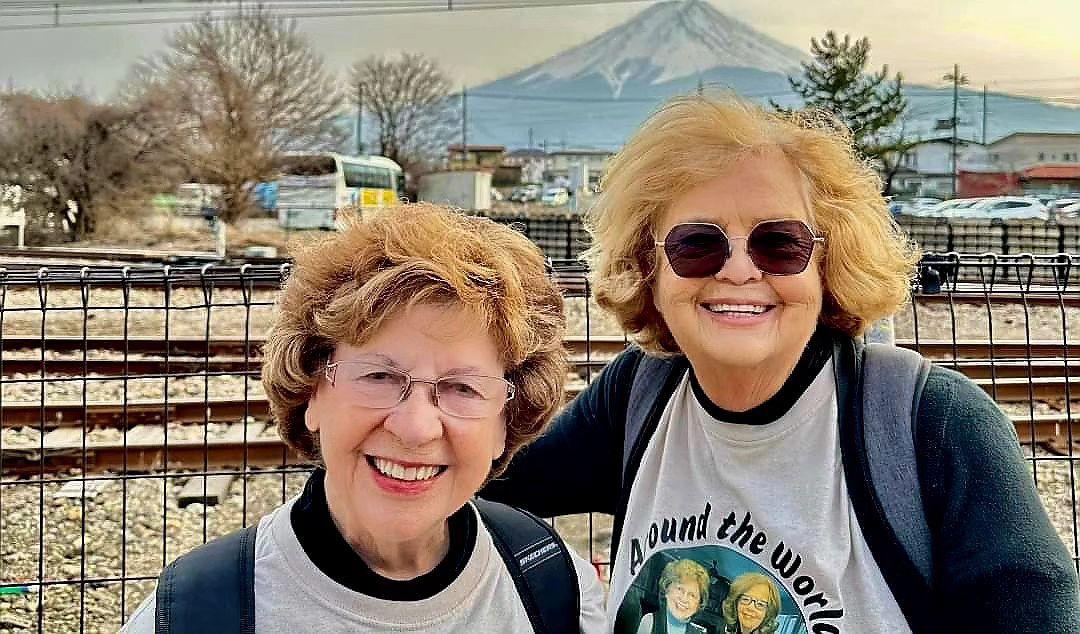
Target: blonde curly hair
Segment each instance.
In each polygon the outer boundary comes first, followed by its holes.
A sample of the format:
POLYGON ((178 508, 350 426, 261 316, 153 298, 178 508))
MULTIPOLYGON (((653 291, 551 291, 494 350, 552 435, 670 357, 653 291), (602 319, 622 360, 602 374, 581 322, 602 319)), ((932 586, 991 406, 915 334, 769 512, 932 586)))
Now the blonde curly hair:
POLYGON ((822 323, 851 335, 862 334, 875 320, 894 313, 907 301, 919 253, 891 218, 880 192, 880 180, 871 168, 856 156, 849 133, 837 121, 819 113, 772 113, 732 95, 695 95, 675 98, 648 119, 607 166, 600 197, 584 218, 594 244, 586 253, 597 301, 612 313, 643 348, 656 353, 677 353, 680 349, 654 304, 652 286, 656 264, 654 231, 670 204, 679 196, 717 177, 728 165, 746 155, 775 147, 793 162, 804 177, 811 204, 811 224, 827 238, 819 262, 823 285, 822 323))

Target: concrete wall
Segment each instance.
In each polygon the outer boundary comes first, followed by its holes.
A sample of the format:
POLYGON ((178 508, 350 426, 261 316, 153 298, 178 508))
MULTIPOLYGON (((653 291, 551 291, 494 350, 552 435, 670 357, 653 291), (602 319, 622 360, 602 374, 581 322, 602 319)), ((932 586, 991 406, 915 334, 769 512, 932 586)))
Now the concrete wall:
POLYGON ((448 205, 469 211, 486 210, 491 209, 491 192, 492 176, 490 172, 482 171, 464 171, 433 172, 422 176, 419 189, 419 199, 424 201, 448 205))

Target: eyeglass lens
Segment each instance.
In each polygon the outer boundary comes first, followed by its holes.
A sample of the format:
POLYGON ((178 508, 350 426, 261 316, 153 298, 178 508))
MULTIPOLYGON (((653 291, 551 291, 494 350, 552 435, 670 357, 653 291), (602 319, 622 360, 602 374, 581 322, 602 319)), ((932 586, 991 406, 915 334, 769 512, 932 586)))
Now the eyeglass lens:
POLYGON ((747 595, 743 595, 739 597, 738 603, 748 607, 753 607, 759 610, 764 610, 768 608, 768 602, 766 601, 759 600, 747 595))
POLYGON ((382 365, 357 362, 343 362, 336 365, 333 385, 346 388, 361 405, 373 408, 392 408, 406 398, 412 384, 416 382, 434 384, 436 405, 447 414, 465 418, 481 418, 497 413, 508 398, 508 383, 500 378, 475 375, 458 375, 442 377, 433 381, 414 379, 402 371, 382 365))
MULTIPOLYGON (((764 273, 775 275, 791 275, 800 273, 805 270, 811 258, 814 246, 814 235, 806 224, 797 220, 777 220, 758 223, 746 238, 747 253, 755 266, 764 273)), ((720 271, 731 256, 732 248, 731 242, 725 233, 717 226, 700 223, 686 223, 673 226, 664 241, 665 253, 674 272, 681 277, 694 278, 711 276, 720 271)))

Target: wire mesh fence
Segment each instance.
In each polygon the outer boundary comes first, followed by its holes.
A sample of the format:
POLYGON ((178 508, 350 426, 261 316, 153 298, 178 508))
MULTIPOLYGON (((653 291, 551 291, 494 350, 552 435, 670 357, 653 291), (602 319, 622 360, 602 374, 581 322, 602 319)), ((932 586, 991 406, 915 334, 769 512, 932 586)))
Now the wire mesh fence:
MULTIPOLYGON (((278 439, 259 380, 260 350, 287 266, 7 266, 0 278, 0 631, 114 632, 151 590, 162 566, 201 543, 250 523, 299 492, 311 468, 278 439)), ((1076 456, 1080 454, 1072 426, 1080 400, 1077 365, 1080 360, 1080 289, 1075 276, 1080 256, 972 256, 953 253, 926 257, 911 305, 894 317, 896 341, 973 378, 1012 417, 1032 475, 1053 521, 1075 560, 1078 549, 1076 456)), ((627 343, 616 322, 590 302, 586 270, 574 261, 555 261, 552 268, 567 296, 568 337, 574 369, 566 378, 571 395, 584 387, 627 343)), ((555 527, 606 576, 612 518, 586 515, 555 519, 555 527)))

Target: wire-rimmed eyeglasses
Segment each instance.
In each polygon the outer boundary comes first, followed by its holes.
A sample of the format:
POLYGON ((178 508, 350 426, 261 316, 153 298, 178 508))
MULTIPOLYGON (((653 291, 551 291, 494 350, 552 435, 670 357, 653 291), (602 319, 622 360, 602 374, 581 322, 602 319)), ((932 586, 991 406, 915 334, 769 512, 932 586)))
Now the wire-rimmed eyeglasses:
POLYGON ((457 374, 431 379, 414 378, 406 371, 382 364, 363 361, 341 361, 326 364, 325 377, 332 387, 346 389, 361 406, 378 409, 393 408, 408 398, 414 383, 432 385, 435 405, 446 414, 461 418, 482 418, 497 415, 506 402, 514 397, 516 389, 512 383, 501 377, 469 374, 457 374))

